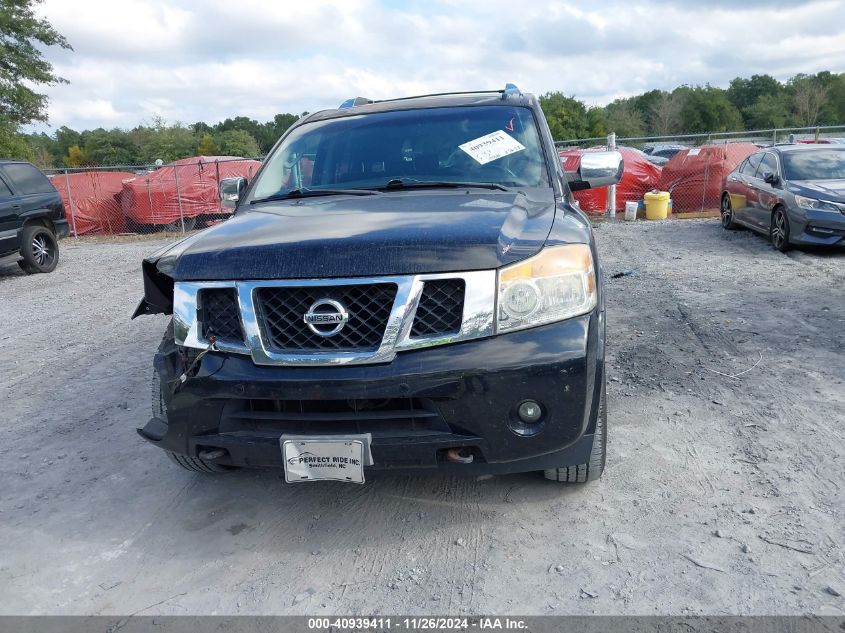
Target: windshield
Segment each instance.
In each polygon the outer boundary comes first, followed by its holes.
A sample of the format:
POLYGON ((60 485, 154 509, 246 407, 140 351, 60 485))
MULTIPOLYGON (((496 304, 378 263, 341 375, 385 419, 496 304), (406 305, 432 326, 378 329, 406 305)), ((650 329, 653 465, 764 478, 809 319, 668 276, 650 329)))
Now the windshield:
POLYGON ((536 187, 549 186, 549 179, 532 111, 524 107, 499 105, 405 110, 344 117, 309 123, 293 130, 270 157, 255 183, 248 201, 284 195, 292 191, 331 189, 361 189, 385 187, 389 181, 453 183, 489 183, 507 186, 536 187))
POLYGON ((787 152, 783 153, 784 176, 788 180, 824 180, 845 179, 845 151, 832 149, 820 149, 816 150, 810 150, 787 152))

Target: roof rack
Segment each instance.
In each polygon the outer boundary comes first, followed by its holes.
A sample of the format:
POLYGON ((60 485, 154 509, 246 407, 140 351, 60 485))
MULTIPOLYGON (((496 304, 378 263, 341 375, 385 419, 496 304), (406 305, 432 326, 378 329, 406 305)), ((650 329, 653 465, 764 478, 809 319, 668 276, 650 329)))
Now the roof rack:
POLYGON ((350 98, 343 102, 338 109, 346 109, 361 105, 376 103, 380 103, 409 100, 432 97, 450 96, 480 94, 501 94, 503 100, 513 97, 521 97, 522 93, 516 85, 512 83, 506 83, 504 89, 496 90, 460 91, 425 94, 381 100, 373 100, 362 97, 350 98))
POLYGON ((502 92, 502 100, 507 99, 511 97, 518 97, 523 95, 516 85, 512 83, 506 83, 504 90, 502 92))
POLYGON ((368 104, 373 103, 373 101, 367 98, 362 97, 358 96, 360 97, 351 98, 341 103, 338 109, 344 109, 351 108, 356 106, 368 104))

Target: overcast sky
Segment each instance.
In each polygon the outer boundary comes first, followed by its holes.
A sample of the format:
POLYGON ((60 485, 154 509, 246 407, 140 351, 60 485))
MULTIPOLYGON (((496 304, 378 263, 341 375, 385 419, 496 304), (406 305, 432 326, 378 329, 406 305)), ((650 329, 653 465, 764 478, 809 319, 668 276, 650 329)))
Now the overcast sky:
POLYGON ((216 122, 239 114, 264 121, 283 111, 297 113, 335 106, 350 96, 381 98, 451 90, 501 88, 507 81, 536 94, 557 89, 595 105, 655 88, 671 88, 681 83, 725 85, 734 77, 766 72, 782 80, 798 72, 845 71, 845 2, 838 0, 811 2, 768 0, 720 0, 545 2, 526 0, 441 0, 401 2, 397 0, 210 0, 201 2, 166 0, 46 0, 38 9, 71 43, 75 51, 48 50, 46 55, 69 84, 50 88, 50 128, 132 127, 159 115, 171 122, 216 122))

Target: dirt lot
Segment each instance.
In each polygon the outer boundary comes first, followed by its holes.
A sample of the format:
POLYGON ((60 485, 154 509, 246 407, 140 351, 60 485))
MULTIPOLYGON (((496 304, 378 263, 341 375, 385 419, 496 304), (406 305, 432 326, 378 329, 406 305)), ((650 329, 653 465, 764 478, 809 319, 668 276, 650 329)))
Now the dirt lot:
POLYGON ((777 254, 759 237, 746 232, 724 233, 716 220, 601 225, 596 232, 607 272, 635 271, 632 275, 608 281, 610 447, 608 469, 600 484, 570 489, 531 475, 492 478, 374 477, 363 487, 335 484, 287 486, 277 471, 202 477, 180 470, 134 433, 149 414, 150 361, 165 326, 165 318, 128 319, 140 295, 140 259, 158 245, 152 242, 81 244, 66 243, 59 269, 51 275, 25 277, 14 267, 0 268, 0 482, 0 614, 461 613, 756 614, 845 613, 844 531, 845 443, 845 254, 813 253, 777 254))

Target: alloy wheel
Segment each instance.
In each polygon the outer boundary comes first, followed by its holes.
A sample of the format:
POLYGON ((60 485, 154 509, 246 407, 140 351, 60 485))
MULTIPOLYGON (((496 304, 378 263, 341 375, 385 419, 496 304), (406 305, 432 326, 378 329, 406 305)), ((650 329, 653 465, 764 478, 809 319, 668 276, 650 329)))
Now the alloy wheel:
POLYGON ((43 234, 37 234, 32 241, 32 249, 34 257, 39 266, 44 266, 50 263, 56 254, 52 244, 50 242, 43 234))
POLYGON ((774 215, 771 230, 771 241, 775 248, 780 249, 783 247, 786 239, 786 218, 781 210, 777 210, 774 215))
POLYGON ((732 210, 731 206, 730 199, 726 194, 722 199, 721 210, 721 221, 724 228, 729 228, 732 223, 732 210))

